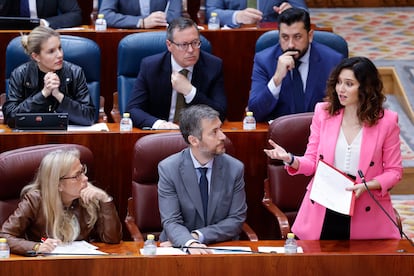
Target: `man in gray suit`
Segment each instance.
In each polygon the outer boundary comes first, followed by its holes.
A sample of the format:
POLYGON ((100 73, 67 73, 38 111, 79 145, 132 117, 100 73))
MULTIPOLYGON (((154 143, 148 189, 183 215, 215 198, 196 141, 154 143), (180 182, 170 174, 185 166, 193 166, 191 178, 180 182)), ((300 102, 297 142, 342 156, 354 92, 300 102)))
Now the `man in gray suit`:
POLYGON ((207 244, 228 240, 237 239, 246 218, 247 207, 244 186, 244 165, 238 160, 224 153, 225 149, 224 142, 226 137, 221 128, 222 123, 219 118, 219 113, 207 105, 193 105, 182 111, 180 121, 180 130, 189 147, 180 152, 170 156, 159 163, 158 170, 159 174, 158 191, 159 206, 163 231, 160 236, 160 241, 169 241, 172 245, 187 248, 190 254, 208 254, 207 244), (202 186, 206 184, 206 191, 202 191, 202 186))

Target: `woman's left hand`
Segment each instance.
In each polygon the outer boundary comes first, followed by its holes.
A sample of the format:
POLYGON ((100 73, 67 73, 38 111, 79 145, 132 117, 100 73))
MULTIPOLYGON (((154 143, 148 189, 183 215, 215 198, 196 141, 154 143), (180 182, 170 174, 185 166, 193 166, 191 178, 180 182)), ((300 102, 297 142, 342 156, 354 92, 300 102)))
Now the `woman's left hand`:
POLYGON ((351 187, 347 187, 346 190, 349 191, 353 191, 355 193, 355 197, 358 198, 366 191, 365 185, 360 183, 359 184, 355 184, 355 185, 351 187))
POLYGON ((98 200, 103 202, 107 202, 111 200, 111 198, 106 192, 99 188, 89 183, 88 183, 87 187, 81 190, 80 195, 81 199, 87 204, 94 200, 98 200))

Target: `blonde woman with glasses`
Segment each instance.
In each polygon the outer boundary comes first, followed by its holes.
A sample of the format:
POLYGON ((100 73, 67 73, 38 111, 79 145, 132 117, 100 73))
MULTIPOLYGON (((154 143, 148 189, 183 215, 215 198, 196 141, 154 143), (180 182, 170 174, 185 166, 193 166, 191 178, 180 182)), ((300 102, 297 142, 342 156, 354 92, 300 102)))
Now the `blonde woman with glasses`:
POLYGON ((109 243, 120 243, 122 236, 122 227, 113 200, 106 192, 88 182, 86 165, 81 164, 78 150, 57 150, 46 155, 43 159, 33 182, 22 189, 22 199, 14 213, 4 222, 1 232, 1 236, 7 238, 12 252, 16 254, 26 254, 29 250, 38 253, 48 253, 53 251, 57 245, 77 240, 98 241, 109 243))

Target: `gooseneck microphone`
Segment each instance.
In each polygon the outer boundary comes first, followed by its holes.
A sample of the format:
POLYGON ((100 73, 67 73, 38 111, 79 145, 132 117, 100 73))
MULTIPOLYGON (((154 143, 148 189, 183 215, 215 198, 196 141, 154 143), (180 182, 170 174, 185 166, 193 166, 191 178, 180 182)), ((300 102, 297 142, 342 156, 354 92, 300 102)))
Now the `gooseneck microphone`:
POLYGON ((366 182, 365 177, 362 171, 358 169, 358 173, 368 193, 373 200, 380 208, 394 225, 396 226, 399 231, 401 236, 402 236, 409 241, 412 246, 414 247, 414 242, 406 235, 402 229, 400 230, 399 226, 398 226, 397 222, 394 221, 390 215, 378 201, 374 196, 370 190, 366 182))

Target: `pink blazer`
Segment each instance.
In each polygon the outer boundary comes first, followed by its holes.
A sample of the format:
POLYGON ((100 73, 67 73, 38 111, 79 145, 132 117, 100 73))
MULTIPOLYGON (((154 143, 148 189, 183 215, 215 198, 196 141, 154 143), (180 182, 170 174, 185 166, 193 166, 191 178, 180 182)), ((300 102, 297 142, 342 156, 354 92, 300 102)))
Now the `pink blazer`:
MULTIPOLYGON (((385 109, 384 117, 375 125, 371 127, 363 127, 361 152, 359 163, 359 168, 364 173, 366 181, 376 179, 381 185, 381 190, 371 190, 375 197, 395 221, 395 216, 389 192, 400 180, 403 172, 400 145, 400 130, 398 124, 398 115, 394 112, 385 109)), ((292 175, 299 174, 312 175, 315 171, 317 163, 320 157, 329 164, 333 164, 336 144, 340 129, 343 116, 343 110, 336 116, 330 116, 325 110, 327 103, 320 103, 315 106, 315 111, 311 126, 311 131, 305 155, 299 158, 300 165, 297 171, 287 166, 288 173, 292 175)), ((401 239, 398 229, 389 219, 372 199, 366 191, 359 198, 355 200, 354 213, 351 219, 350 239, 401 239)), ((312 186, 313 178, 309 184, 304 198, 292 229, 298 238, 305 240, 319 240, 326 209, 317 203, 310 200, 310 193, 312 186)), ((356 183, 362 183, 361 178, 357 176, 356 183)))

